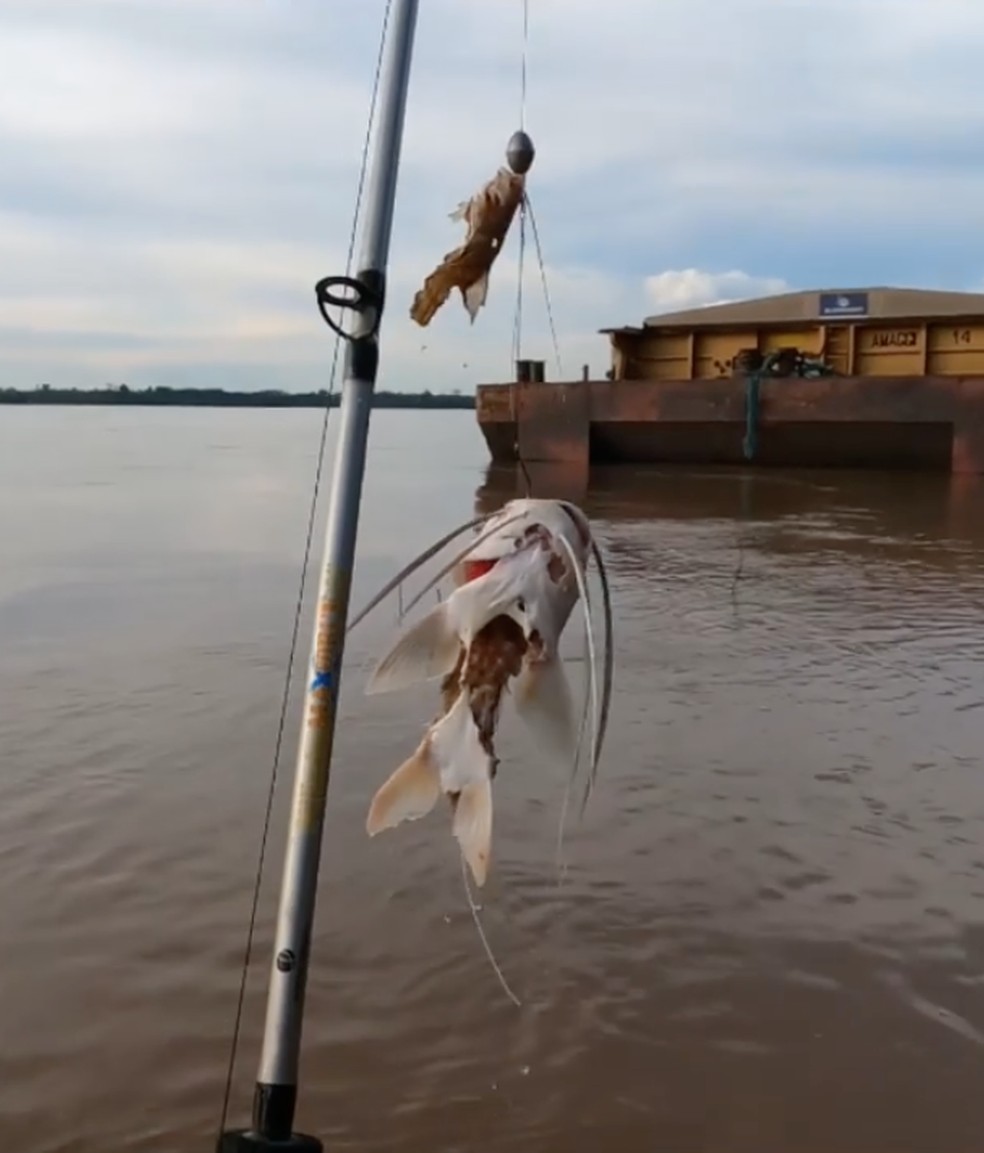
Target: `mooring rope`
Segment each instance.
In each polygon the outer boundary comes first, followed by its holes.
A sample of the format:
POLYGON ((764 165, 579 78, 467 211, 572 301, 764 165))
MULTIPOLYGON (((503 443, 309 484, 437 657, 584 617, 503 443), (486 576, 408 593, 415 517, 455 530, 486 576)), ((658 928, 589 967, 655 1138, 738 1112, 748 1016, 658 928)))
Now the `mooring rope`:
MULTIPOLYGON (((297 597, 294 613, 289 651, 255 876, 243 960, 218 1132, 220 1137, 226 1126, 234 1078, 246 991, 273 807, 278 779, 293 671, 297 648, 303 604, 314 534, 316 512, 323 474, 330 411, 334 397, 342 335, 336 334, 331 364, 328 392, 325 403, 297 597)), ((393 0, 387 0, 384 12, 355 201, 346 265, 346 277, 351 274, 368 166, 369 153, 381 78, 385 46, 393 0)))

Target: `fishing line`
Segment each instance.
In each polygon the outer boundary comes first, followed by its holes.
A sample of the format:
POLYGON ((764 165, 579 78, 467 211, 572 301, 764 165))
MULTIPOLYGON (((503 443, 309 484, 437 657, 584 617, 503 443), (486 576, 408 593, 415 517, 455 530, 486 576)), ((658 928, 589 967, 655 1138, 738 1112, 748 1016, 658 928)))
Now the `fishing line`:
POLYGON ((517 1008, 522 1008, 522 1003, 510 987, 494 955, 486 935, 481 921, 479 908, 475 901, 470 884, 465 857, 463 852, 460 856, 463 882, 466 896, 471 914, 488 960, 505 994, 517 1008))
MULTIPOLYGON (((516 364, 521 357, 522 339, 523 297, 526 239, 526 219, 528 202, 525 191, 519 209, 519 242, 517 290, 512 342, 512 363, 510 373, 515 371, 516 364)), ((487 958, 504 992, 517 1008, 522 1008, 522 1003, 509 986, 493 953, 483 927, 478 907, 475 902, 470 885, 465 858, 462 853, 461 858, 463 883, 470 911, 487 958)), ((526 115, 529 32, 529 0, 522 0, 522 36, 520 82, 520 103, 519 116, 520 130, 525 131, 526 115)), ((524 484, 526 498, 532 497, 532 481, 522 455, 517 431, 515 450, 524 484)))
MULTIPOLYGON (((521 334, 523 299, 524 263, 526 236, 526 198, 525 193, 519 207, 520 218, 517 297, 513 336, 513 362, 521 357, 521 334)), ((529 0, 523 0, 523 14, 521 59, 520 106, 519 125, 521 131, 525 131, 529 32, 529 0)))
POLYGON ((749 497, 750 489, 747 477, 742 477, 740 484, 741 503, 740 514, 736 529, 736 536, 738 552, 738 559, 733 573, 731 585, 731 597, 733 610, 737 615, 738 607, 738 585, 744 575, 745 549, 745 535, 743 531, 744 524, 750 517, 749 497))
MULTIPOLYGON (((584 615, 585 632, 584 636, 588 677, 570 776, 565 789, 558 831, 557 848, 558 883, 562 883, 567 868, 563 858, 563 835, 571 795, 578 772, 589 713, 592 721, 592 762, 580 809, 582 817, 595 778, 607 721, 611 690, 612 635, 610 594, 604 566, 600 571, 605 612, 605 631, 606 647, 603 698, 599 717, 597 658, 591 616, 591 606, 586 577, 567 541, 562 539, 573 564, 584 615)), ((513 360, 518 361, 521 355, 527 215, 530 222, 558 378, 563 381, 564 373, 545 261, 535 214, 528 193, 524 192, 520 207, 518 277, 513 334, 513 360)), ((505 992, 518 1007, 520 1002, 510 990, 490 948, 470 888, 465 860, 462 855, 463 878, 470 908, 486 954, 505 992)), ((521 62, 520 129, 525 131, 529 36, 529 0, 523 0, 523 28, 521 62)), ((533 484, 517 431, 514 447, 527 498, 533 497, 533 484)), ((601 555, 592 533, 591 551, 601 566, 601 555)))
POLYGON ((522 322, 523 304, 524 270, 526 239, 526 199, 525 194, 519 208, 519 238, 517 294, 513 330, 512 355, 512 364, 509 371, 514 371, 516 363, 521 357, 522 322))
POLYGON ((562 380, 564 375, 558 337, 554 320, 551 298, 547 279, 547 275, 540 238, 533 207, 528 195, 524 194, 524 200, 529 215, 532 233, 534 241, 547 314, 552 340, 558 378, 562 380))
POLYGON ((734 607, 737 609, 737 601, 738 585, 743 576, 745 552, 744 547, 744 540, 739 531, 737 538, 738 558, 731 582, 731 596, 734 607))
MULTIPOLYGON (((521 357, 523 299, 526 239, 527 198, 525 193, 519 209, 519 242, 518 265, 517 294, 513 329, 512 362, 510 372, 514 372, 517 363, 521 357)), ((524 495, 528 500, 533 494, 533 485, 526 463, 522 455, 517 430, 516 451, 517 458, 524 485, 524 495)))
POLYGON ((562 860, 563 836, 570 797, 579 766, 586 717, 590 709, 592 736, 592 755, 596 759, 599 752, 599 707, 597 677, 597 656, 592 624, 590 598, 586 579, 573 548, 562 535, 559 540, 567 554, 577 582, 582 608, 585 630, 585 642, 587 653, 587 674, 588 682, 586 698, 574 756, 572 770, 565 790, 558 831, 557 855, 560 872, 558 883, 562 883, 566 868, 562 860))
MULTIPOLYGON (((566 825, 566 819, 573 787, 580 765, 580 760, 587 723, 590 699, 586 692, 583 705, 571 770, 564 792, 558 826, 556 850, 556 865, 558 872, 558 887, 562 885, 566 877, 568 867, 563 855, 564 832, 566 825)), ((587 632, 585 632, 585 643, 584 662, 587 666, 589 660, 587 649, 587 632)))
POLYGON ((525 123, 527 92, 528 51, 529 41, 529 0, 523 0, 523 21, 521 67, 520 123, 520 129, 525 131, 525 123))
MULTIPOLYGON (((315 519, 323 471, 330 411, 334 397, 342 333, 336 333, 319 443, 316 467, 284 685, 252 897, 235 1015, 219 1125, 219 1136, 225 1130, 231 1097, 257 914, 273 808, 279 772, 292 678, 314 531, 315 519)), ((346 276, 350 276, 360 219, 372 132, 379 92, 392 0, 387 0, 384 12, 355 201, 346 265, 346 276)))

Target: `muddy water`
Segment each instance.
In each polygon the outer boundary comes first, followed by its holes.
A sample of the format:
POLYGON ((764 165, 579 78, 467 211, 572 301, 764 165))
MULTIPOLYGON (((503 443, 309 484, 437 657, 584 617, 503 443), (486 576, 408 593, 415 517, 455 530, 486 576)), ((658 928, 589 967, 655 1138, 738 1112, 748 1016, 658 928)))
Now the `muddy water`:
MULTIPOLYGON (((363 698, 363 666, 395 620, 392 608, 352 636, 331 797, 309 996, 299 1122, 337 1149, 595 1151, 601 1135, 627 1150, 965 1151, 984 1134, 984 629, 984 489, 943 479, 781 474, 752 479, 707 472, 601 474, 586 501, 610 558, 618 639, 617 696, 601 784, 583 822, 567 835, 567 881, 558 887, 554 845, 563 776, 540 763, 521 729, 506 723, 497 789, 494 872, 483 898, 483 924, 522 1009, 506 1000, 479 946, 443 816, 367 841, 362 824, 371 792, 414 743, 433 706, 428 693, 363 698)), ((218 1116, 301 553, 319 418, 315 413, 3 410, 0 434, 0 1135, 20 1153, 209 1149, 218 1116)), ((355 595, 357 604, 436 532, 507 495, 512 478, 488 477, 471 414, 383 414, 375 419, 355 595)), ((257 1053, 296 718, 294 699, 237 1069, 233 1119, 246 1119, 257 1053)))

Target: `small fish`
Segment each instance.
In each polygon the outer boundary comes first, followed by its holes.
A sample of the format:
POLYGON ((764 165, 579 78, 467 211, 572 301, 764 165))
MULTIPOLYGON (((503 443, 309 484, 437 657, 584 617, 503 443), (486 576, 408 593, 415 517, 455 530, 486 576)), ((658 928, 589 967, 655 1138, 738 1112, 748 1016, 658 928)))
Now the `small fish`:
POLYGON ((498 767, 494 744, 503 694, 514 680, 516 709, 540 739, 558 752, 573 754, 575 736, 569 686, 557 651, 561 635, 579 596, 592 539, 587 518, 575 506, 553 500, 513 500, 485 523, 481 539, 453 569, 454 592, 405 633, 378 664, 365 691, 383 693, 441 677, 441 709, 413 754, 390 776, 373 797, 367 820, 368 835, 429 814, 443 792, 449 798, 453 831, 477 885, 483 885, 488 874, 492 832, 492 783, 498 767))
POLYGON ((444 256, 441 262, 426 278, 422 287, 415 295, 410 312, 411 319, 425 328, 456 287, 472 323, 486 302, 491 268, 501 251, 511 223, 525 196, 525 177, 503 166, 492 179, 487 182, 467 201, 462 202, 449 218, 455 221, 465 221, 467 232, 462 244, 444 256))

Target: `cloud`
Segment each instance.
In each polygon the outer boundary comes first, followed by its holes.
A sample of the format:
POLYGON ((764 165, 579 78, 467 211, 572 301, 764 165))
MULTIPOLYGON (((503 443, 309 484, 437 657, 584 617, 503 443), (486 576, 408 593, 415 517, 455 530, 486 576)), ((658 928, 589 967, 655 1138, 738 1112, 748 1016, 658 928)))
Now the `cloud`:
MULTIPOLYGON (((984 10, 976 0, 829 0, 776 6, 774 0, 666 0, 531 0, 527 114, 539 151, 530 184, 565 375, 607 368, 607 345, 596 329, 660 311, 800 287, 884 283, 964 288, 981 283, 984 260, 973 241, 984 229, 984 106, 974 100, 984 10)), ((105 383, 323 387, 331 354, 331 335, 314 309, 313 284, 322 275, 343 271, 383 1, 140 0, 4 0, 0 19, 0 385, 105 383)), ((421 5, 392 248, 381 385, 393 388, 463 388, 510 372, 519 240, 515 232, 494 270, 488 307, 472 327, 455 298, 421 331, 407 317, 410 300, 424 275, 461 234, 446 214, 493 172, 519 116, 521 4, 431 0, 421 5)), ((531 237, 524 283, 523 354, 553 361, 553 344, 531 237)))
POLYGON ((704 272, 694 269, 670 270, 645 278, 645 294, 655 312, 666 312, 741 300, 791 291, 791 286, 780 277, 754 277, 737 270, 720 273, 704 272))

